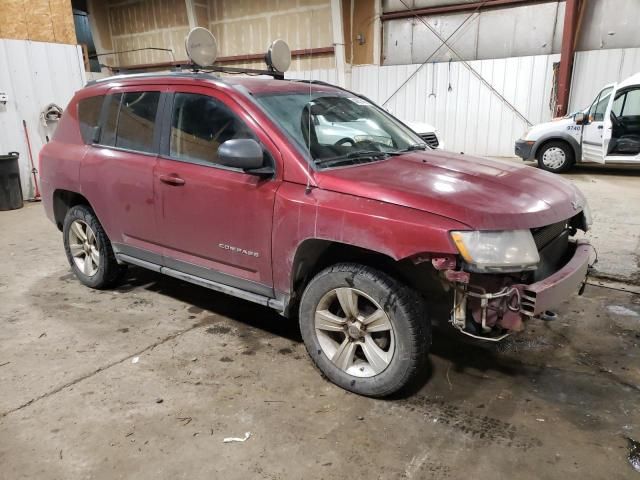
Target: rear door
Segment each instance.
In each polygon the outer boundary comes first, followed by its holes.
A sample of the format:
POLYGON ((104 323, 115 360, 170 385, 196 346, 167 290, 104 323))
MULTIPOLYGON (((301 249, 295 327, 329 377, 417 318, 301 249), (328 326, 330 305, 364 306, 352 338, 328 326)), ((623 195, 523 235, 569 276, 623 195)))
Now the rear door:
POLYGON ((82 188, 106 231, 116 251, 157 263, 161 263, 161 247, 156 244, 157 229, 155 222, 153 171, 156 165, 160 134, 159 121, 161 111, 162 87, 145 85, 111 89, 106 97, 101 116, 101 126, 94 143, 83 160, 81 175, 82 188))
POLYGON ((271 256, 271 236, 275 193, 280 183, 281 169, 276 168, 276 177, 265 179, 216 163, 218 146, 226 140, 241 138, 253 138, 263 145, 268 162, 279 163, 279 152, 254 119, 227 95, 213 88, 180 86, 167 101, 166 114, 164 119, 162 149, 154 174, 157 197, 156 219, 160 238, 164 246, 165 266, 182 272, 270 297, 274 294, 273 290, 271 256))
POLYGON ((604 156, 602 152, 605 114, 608 110, 612 98, 612 94, 615 84, 611 84, 604 87, 592 104, 588 113, 588 123, 584 125, 582 133, 582 160, 585 162, 591 162, 604 163, 604 156))

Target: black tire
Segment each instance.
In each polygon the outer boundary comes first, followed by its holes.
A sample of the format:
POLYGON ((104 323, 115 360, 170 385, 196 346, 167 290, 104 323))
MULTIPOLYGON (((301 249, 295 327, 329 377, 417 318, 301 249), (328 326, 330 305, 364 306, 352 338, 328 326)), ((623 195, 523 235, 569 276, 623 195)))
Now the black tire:
MULTIPOLYGON (((390 395, 409 386, 419 378, 420 374, 427 365, 428 352, 431 342, 431 325, 427 314, 425 302, 415 291, 385 273, 363 265, 344 263, 335 265, 318 273, 307 285, 301 299, 299 311, 299 320, 302 337, 308 352, 316 366, 330 381, 347 390, 362 395, 373 397, 382 397, 390 395), (320 302, 336 288, 351 288, 362 292, 375 301, 385 313, 393 328, 394 344, 394 351, 386 368, 380 372, 368 377, 355 376, 348 373, 332 362, 322 349, 315 326, 316 311, 320 302)), ((361 347, 355 347, 361 349, 360 354, 365 355, 361 347)), ((346 337, 347 333, 337 333, 346 337)), ((357 300, 358 306, 362 302, 357 300)))
POLYGON ((126 269, 126 266, 118 264, 110 242, 104 230, 100 224, 94 213, 88 206, 82 205, 77 205, 69 209, 65 217, 63 225, 63 238, 65 251, 70 265, 74 273, 83 284, 91 288, 98 289, 104 289, 113 286, 120 278, 126 269), (89 275, 83 272, 79 267, 71 251, 70 236, 70 231, 75 221, 83 222, 86 226, 90 227, 95 237, 95 247, 99 253, 99 259, 95 273, 89 275))
POLYGON ((561 173, 569 170, 575 164, 575 155, 572 147, 567 143, 563 141, 552 141, 543 145, 538 151, 536 157, 540 168, 553 173, 561 173), (544 160, 545 153, 549 152, 550 153, 554 151, 554 148, 557 153, 559 149, 564 156, 564 160, 560 163, 553 162, 544 160))

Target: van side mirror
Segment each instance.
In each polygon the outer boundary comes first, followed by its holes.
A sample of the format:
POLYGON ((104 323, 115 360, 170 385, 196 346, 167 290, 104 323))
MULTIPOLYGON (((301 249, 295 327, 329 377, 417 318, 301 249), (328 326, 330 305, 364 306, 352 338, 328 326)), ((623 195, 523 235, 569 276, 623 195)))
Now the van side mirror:
POLYGON ((587 122, 585 122, 585 115, 583 112, 579 112, 574 115, 574 120, 577 125, 582 125, 587 122))
POLYGON ((274 171, 271 166, 265 166, 264 161, 264 151, 258 142, 252 139, 234 139, 223 142, 218 149, 218 163, 227 166, 244 170, 247 173, 262 176, 268 176, 272 175, 274 171))

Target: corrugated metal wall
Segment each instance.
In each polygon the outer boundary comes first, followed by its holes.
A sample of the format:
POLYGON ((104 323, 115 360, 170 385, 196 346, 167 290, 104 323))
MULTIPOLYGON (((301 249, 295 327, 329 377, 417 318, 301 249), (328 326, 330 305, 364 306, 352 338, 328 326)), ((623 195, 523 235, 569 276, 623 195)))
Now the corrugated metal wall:
MULTIPOLYGON (((513 156, 514 141, 527 129, 526 123, 489 88, 478 80, 462 63, 457 62, 427 64, 414 78, 387 103, 386 107, 398 118, 409 121, 423 121, 434 125, 440 131, 447 149, 480 155, 501 156, 513 156)), ((558 55, 537 56, 473 61, 468 63, 481 75, 510 103, 533 124, 548 120, 552 117, 549 105, 552 81, 552 64, 560 59, 558 55)), ((381 105, 420 65, 377 66, 354 67, 352 75, 352 87, 381 105)))
MULTIPOLYGON (((420 17, 444 39, 454 34, 448 43, 466 60, 489 59, 560 53, 561 37, 565 3, 562 1, 487 10, 435 15, 420 17)), ((384 21, 383 30, 383 64, 388 65, 422 63, 428 58, 432 61, 446 61, 450 58, 459 59, 446 48, 440 48, 443 42, 416 17, 384 21)), ((385 12, 406 10, 402 3, 395 1, 385 1, 382 8, 385 12)), ((415 7, 431 6, 448 2, 425 2, 415 1, 415 7)))
POLYGON ((624 49, 608 49, 579 52, 575 54, 570 100, 569 105, 569 111, 574 111, 585 108, 591 104, 597 94, 605 84, 621 81, 633 74, 640 72, 640 48, 628 48, 624 49))
POLYGON ((85 84, 85 75, 81 51, 79 46, 29 41, 0 39, 0 91, 9 94, 9 100, 6 105, 0 105, 0 153, 5 154, 10 151, 18 151, 20 155, 20 172, 25 198, 31 197, 33 193, 27 146, 23 131, 22 120, 27 122, 35 162, 47 135, 52 136, 54 127, 44 127, 39 118, 41 110, 50 103, 56 103, 64 109, 75 92, 85 84))
MULTIPOLYGON (((435 126, 442 136, 447 150, 487 156, 513 156, 514 143, 527 128, 526 122, 507 105, 488 87, 481 82, 460 62, 426 64, 384 107, 402 120, 427 122, 435 126)), ((535 56, 473 61, 468 64, 479 73, 512 105, 533 124, 551 120, 552 112, 549 106, 554 62, 559 61, 559 55, 535 56)), ((378 66, 356 66, 352 68, 350 89, 365 95, 381 106, 393 93, 420 65, 408 65, 378 66)), ((336 70, 315 70, 304 72, 287 72, 287 78, 313 79, 335 83, 336 70)))

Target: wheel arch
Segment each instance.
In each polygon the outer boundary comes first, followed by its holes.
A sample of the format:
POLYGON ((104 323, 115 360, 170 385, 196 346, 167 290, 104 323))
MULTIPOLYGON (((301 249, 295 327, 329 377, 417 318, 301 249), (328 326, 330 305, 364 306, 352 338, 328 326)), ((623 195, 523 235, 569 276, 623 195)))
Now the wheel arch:
POLYGON ((315 239, 307 239, 300 243, 294 255, 290 278, 290 296, 285 311, 287 317, 296 311, 299 300, 306 286, 313 277, 325 268, 340 263, 354 263, 364 265, 384 272, 413 288, 421 294, 425 294, 436 290, 441 293, 441 285, 436 271, 430 262, 414 262, 413 257, 397 260, 383 253, 354 245, 331 240, 315 239))
POLYGON ((85 205, 91 208, 91 205, 87 199, 82 195, 76 192, 62 189, 56 189, 53 194, 53 203, 54 221, 59 230, 62 231, 64 220, 67 213, 71 208, 77 205, 85 205))
POLYGON ((559 141, 568 144, 571 148, 574 154, 574 161, 579 162, 581 158, 581 146, 574 137, 566 133, 553 133, 537 140, 532 149, 531 157, 536 159, 538 158, 538 154, 545 145, 551 142, 555 142, 559 141))

